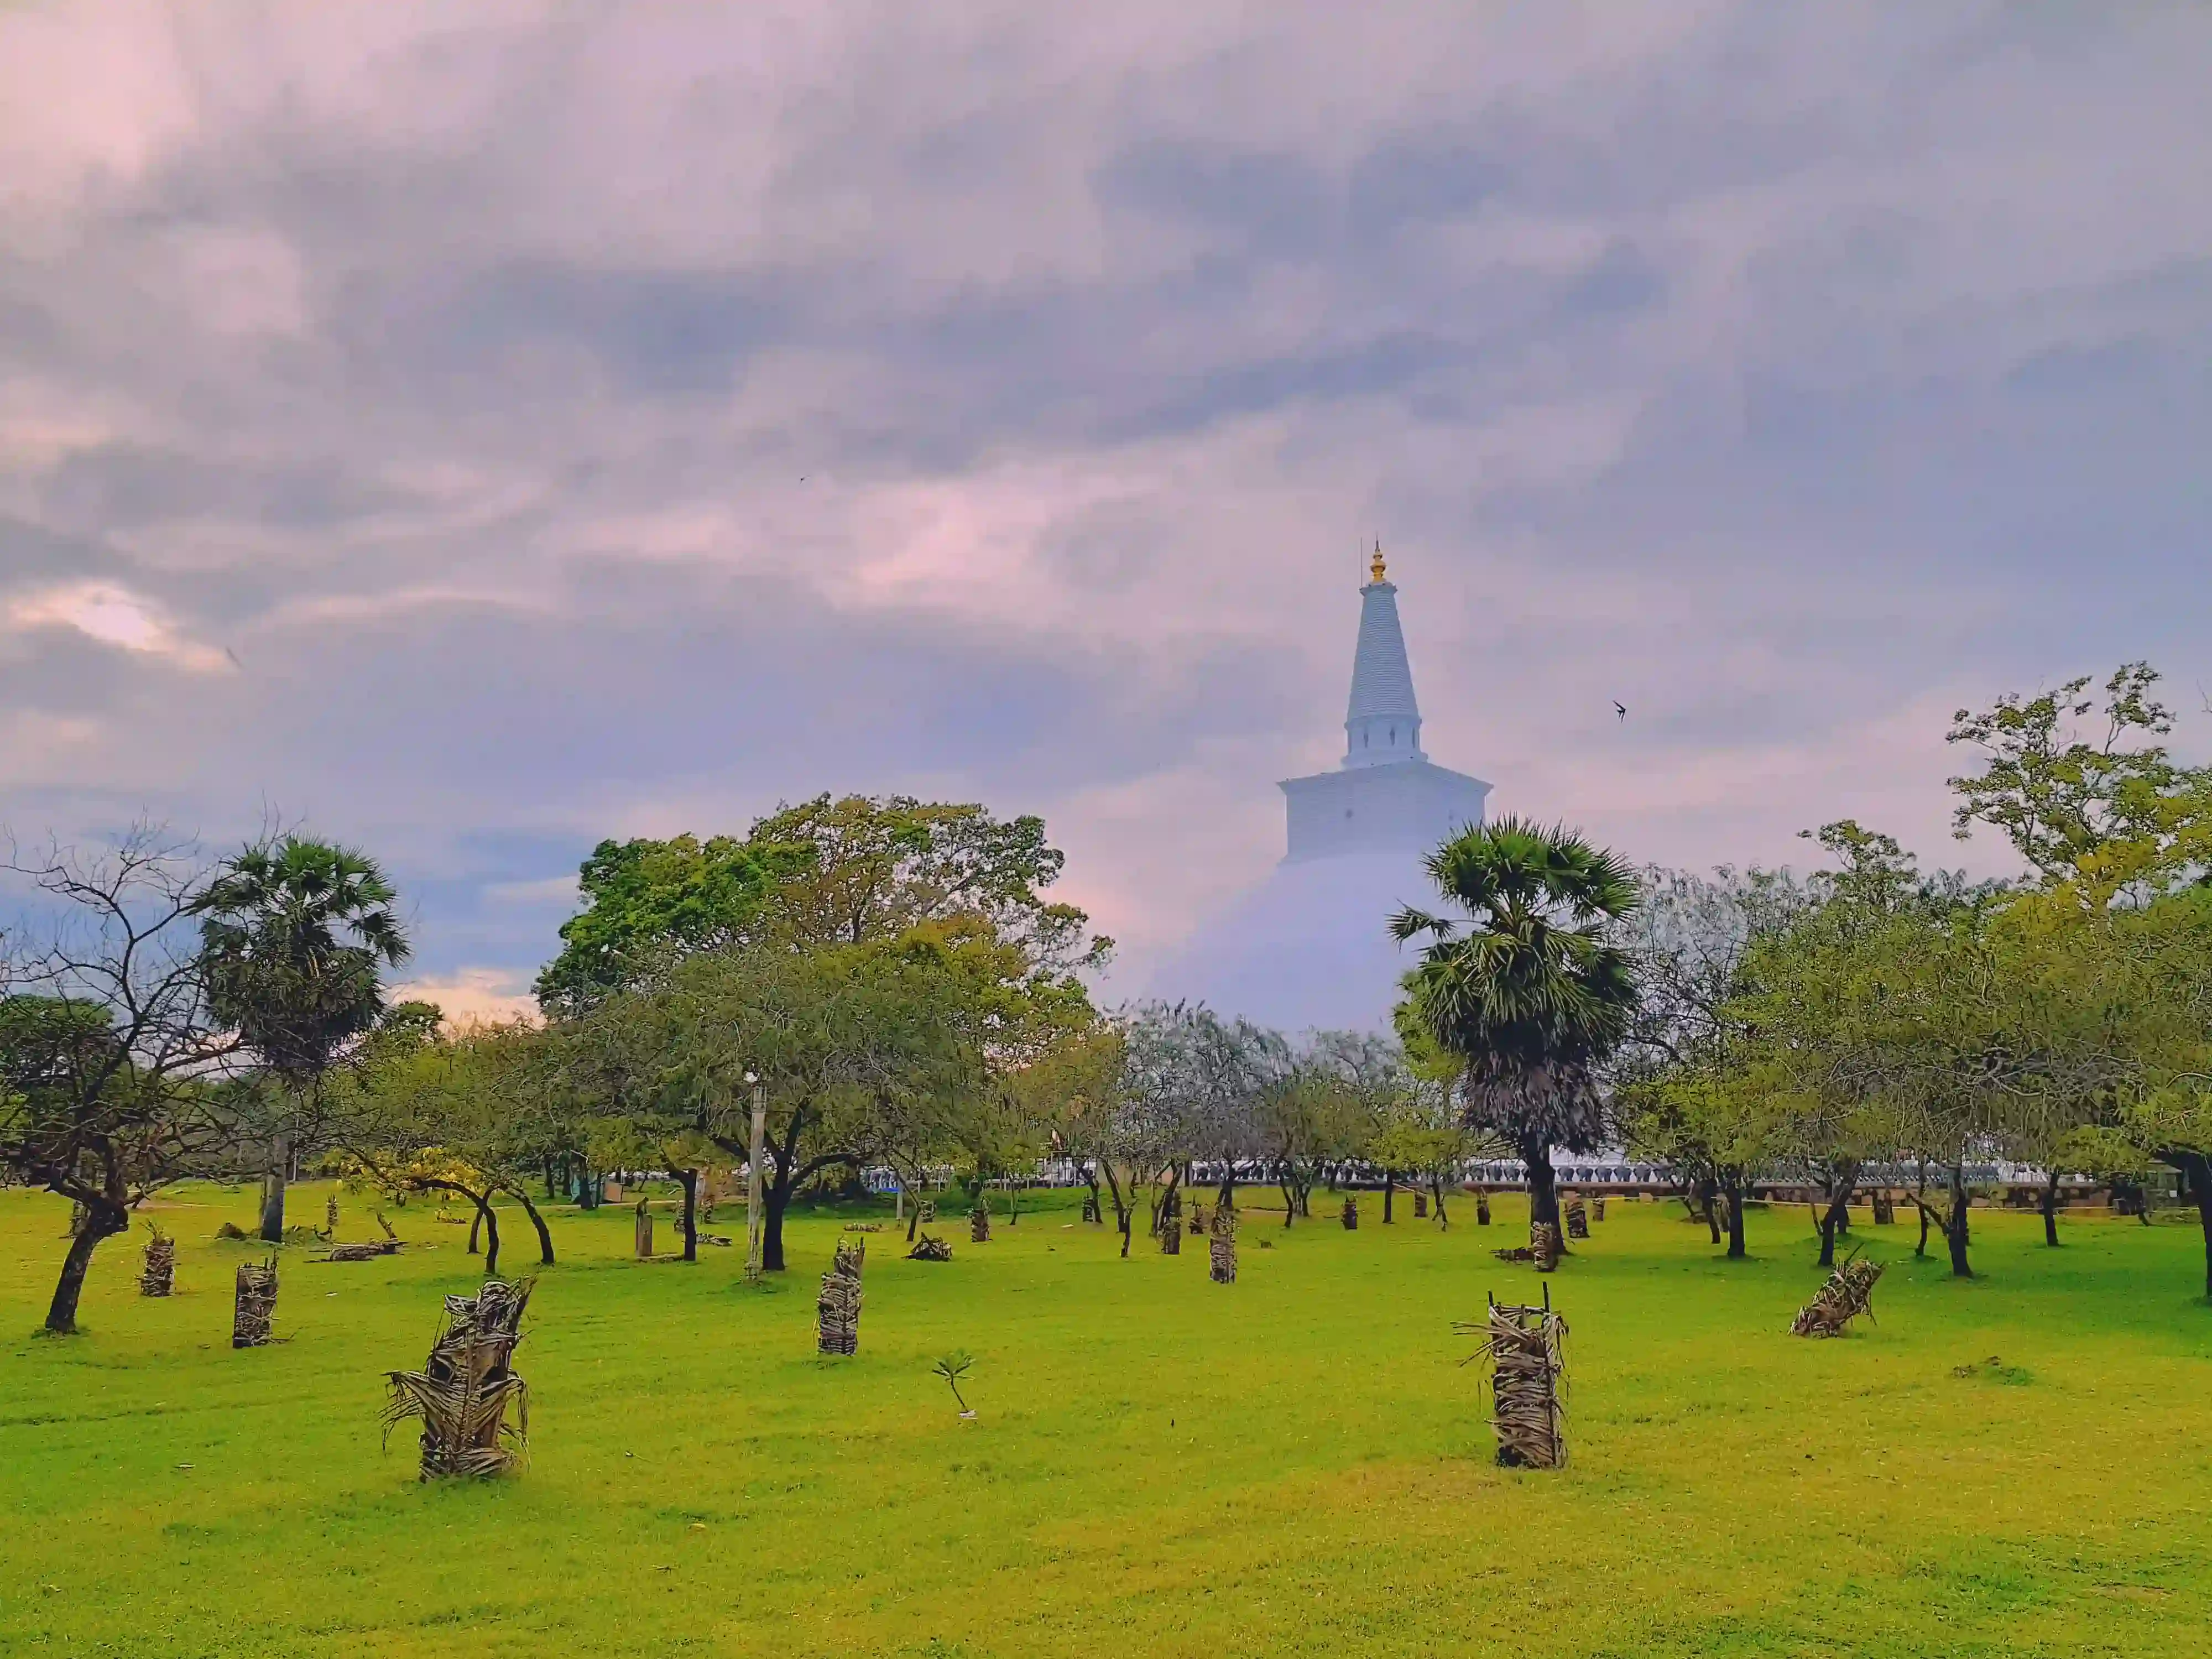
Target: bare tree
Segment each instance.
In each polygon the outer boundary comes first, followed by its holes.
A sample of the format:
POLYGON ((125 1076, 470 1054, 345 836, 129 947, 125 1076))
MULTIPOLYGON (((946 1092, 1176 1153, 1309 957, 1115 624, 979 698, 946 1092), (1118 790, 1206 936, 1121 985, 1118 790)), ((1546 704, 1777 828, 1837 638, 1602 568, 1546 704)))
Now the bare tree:
POLYGON ((167 1182, 210 1169, 230 1139, 219 1085, 236 1043, 213 1029, 193 908, 214 872, 194 843, 141 822, 106 848, 85 854, 56 842, 28 856, 11 842, 0 871, 28 886, 39 915, 11 939, 0 1012, 0 1157, 12 1178, 70 1199, 81 1208, 45 1324, 50 1333, 73 1334, 83 1283, 99 1243, 128 1231, 133 1209, 167 1182))

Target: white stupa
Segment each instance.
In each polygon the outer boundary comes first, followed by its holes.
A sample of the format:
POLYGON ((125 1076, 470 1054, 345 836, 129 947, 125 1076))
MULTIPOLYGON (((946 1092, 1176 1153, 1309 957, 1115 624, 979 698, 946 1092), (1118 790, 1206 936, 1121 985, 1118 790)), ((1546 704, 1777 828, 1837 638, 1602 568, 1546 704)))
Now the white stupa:
POLYGON ((1316 1029, 1387 1029, 1399 979, 1412 960, 1387 933, 1388 920, 1407 903, 1433 908, 1436 896, 1419 860, 1450 835, 1482 823, 1488 782, 1431 763, 1419 746, 1420 719, 1396 603, 1378 545, 1362 596, 1362 609, 1346 717, 1346 754, 1337 769, 1282 781, 1287 819, 1287 854, 1264 884, 1216 919, 1153 977, 1153 995, 1185 998, 1287 1031, 1316 1029))

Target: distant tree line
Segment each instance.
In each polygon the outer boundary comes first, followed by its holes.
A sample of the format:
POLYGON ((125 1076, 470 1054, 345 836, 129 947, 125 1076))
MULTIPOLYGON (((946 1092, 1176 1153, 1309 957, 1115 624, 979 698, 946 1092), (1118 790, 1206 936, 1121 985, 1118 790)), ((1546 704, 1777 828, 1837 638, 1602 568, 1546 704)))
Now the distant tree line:
POLYGON ((1832 866, 1819 872, 1639 872, 1575 833, 1510 818, 1457 836, 1428 858, 1439 905, 1376 921, 1419 949, 1404 980, 1393 1034, 1280 1034, 1188 1004, 1097 1009, 1084 977, 1112 953, 1082 910, 1046 896, 1064 865, 1039 819, 908 798, 819 797, 760 818, 744 836, 602 842, 581 865, 579 907, 536 985, 544 1018, 453 1030, 433 1006, 388 1000, 386 977, 410 957, 393 885, 368 855, 301 836, 275 835, 220 860, 143 827, 100 853, 13 851, 5 867, 39 902, 0 952, 0 1167, 76 1206, 47 1327, 69 1332, 92 1255, 162 1185, 194 1175, 260 1177, 262 1237, 285 1239, 285 1185, 303 1165, 337 1169, 389 1192, 462 1198, 496 1272, 501 1206, 523 1210, 547 1264, 556 1247, 540 1197, 594 1201, 609 1170, 665 1170, 681 1188, 687 1257, 714 1176, 744 1163, 760 1107, 766 1267, 781 1271, 791 1205, 886 1168, 917 1199, 950 1168, 975 1192, 1064 1159, 1121 1238, 1166 1236, 1188 1201, 1236 1206, 1240 1188, 1264 1187, 1288 1227, 1310 1215, 1313 1191, 1350 1177, 1424 1190, 1438 1213, 1470 1161, 1516 1156, 1527 1168, 1533 1222, 1558 1223, 1552 1156, 1619 1142, 1670 1166, 1729 1255, 1742 1255, 1753 1186, 1782 1170, 1814 1188, 1820 1258, 1832 1261, 1855 1194, 1909 1170, 1923 1227, 1968 1273, 1972 1168, 1998 1155, 2042 1169, 2051 1241, 2062 1173, 2138 1180, 2155 1163, 2178 1169, 2201 1211, 2212 1279, 2212 772, 2173 761, 2151 671, 2132 665, 2093 696, 2085 680, 1957 719, 1951 737, 1983 752, 1982 769, 1955 780, 1961 834, 1984 824, 2008 837, 2032 873, 2013 884, 1924 872, 1893 838, 1844 820, 1814 834, 1832 866))

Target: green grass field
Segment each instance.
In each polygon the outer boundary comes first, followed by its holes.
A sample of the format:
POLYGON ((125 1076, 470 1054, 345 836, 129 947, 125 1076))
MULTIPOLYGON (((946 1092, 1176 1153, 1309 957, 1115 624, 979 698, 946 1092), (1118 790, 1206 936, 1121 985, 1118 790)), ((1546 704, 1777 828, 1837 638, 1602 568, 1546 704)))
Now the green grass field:
MULTIPOLYGON (((1202 1249, 1116 1261, 1111 1235, 1047 1208, 975 1248, 957 1225, 951 1265, 907 1263, 890 1231, 872 1238, 860 1357, 824 1362, 812 1353, 813 1291, 838 1228, 830 1216, 796 1220, 787 1281, 749 1292, 738 1248, 697 1264, 629 1262, 629 1212, 554 1212, 564 1261, 542 1278, 518 1364, 533 1387, 532 1463, 520 1476, 489 1484, 418 1485, 410 1431, 379 1450, 382 1371, 421 1364, 445 1293, 476 1282, 463 1229, 395 1212, 410 1254, 368 1265, 319 1265, 287 1250, 276 1347, 229 1350, 230 1276, 251 1248, 213 1240, 220 1221, 248 1221, 252 1194, 191 1188, 158 1212, 180 1243, 178 1296, 139 1299, 136 1240, 102 1247, 76 1340, 33 1337, 60 1256, 66 1206, 44 1195, 0 1194, 0 1652, 172 1656, 1288 1654, 2195 1654, 2212 1644, 2212 1310, 2192 1298, 2202 1264, 2195 1229, 2081 1221, 2049 1252, 2032 1218, 1981 1217, 1977 1282, 1911 1258, 1910 1227, 1860 1231, 1889 1267, 1874 1326, 1826 1345, 1786 1334, 1819 1278, 1802 1213, 1754 1217, 1753 1261, 1724 1264, 1674 1206, 1620 1205, 1552 1284, 1571 1327, 1572 1466, 1547 1474, 1493 1468, 1479 1373, 1450 1323, 1537 1281, 1487 1254, 1522 1232, 1516 1205, 1483 1231, 1462 1205, 1449 1234, 1366 1204, 1362 1230, 1248 1218, 1239 1283, 1212 1286, 1202 1249), (954 1346, 975 1353, 965 1423, 929 1364, 954 1346)), ((506 1229, 513 1268, 535 1258, 519 1212, 506 1229)), ((367 1200, 347 1197, 343 1237, 368 1236, 367 1200)), ((319 1221, 325 1190, 307 1186, 295 1214, 319 1221)))

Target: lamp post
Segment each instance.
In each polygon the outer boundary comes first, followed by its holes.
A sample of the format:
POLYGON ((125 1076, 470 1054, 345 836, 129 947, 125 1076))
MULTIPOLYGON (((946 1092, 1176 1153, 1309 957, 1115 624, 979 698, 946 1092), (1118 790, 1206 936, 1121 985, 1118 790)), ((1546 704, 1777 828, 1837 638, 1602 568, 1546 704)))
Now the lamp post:
POLYGON ((750 1133, 748 1167, 748 1249, 745 1273, 748 1284, 758 1284, 763 1269, 763 1198, 762 1169, 764 1152, 765 1109, 764 1091, 757 1074, 748 1070, 744 1078, 751 1091, 750 1133))

